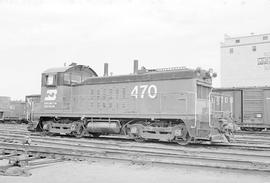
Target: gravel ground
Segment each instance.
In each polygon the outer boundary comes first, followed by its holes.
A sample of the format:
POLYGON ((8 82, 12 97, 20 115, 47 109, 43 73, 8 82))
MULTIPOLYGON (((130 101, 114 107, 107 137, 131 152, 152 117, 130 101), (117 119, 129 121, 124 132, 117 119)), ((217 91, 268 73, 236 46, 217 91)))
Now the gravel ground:
POLYGON ((183 182, 192 183, 196 182, 200 183, 204 182, 223 183, 228 182, 232 183, 243 182, 247 183, 250 182, 254 183, 263 182, 270 182, 270 173, 244 172, 224 170, 210 169, 194 167, 167 167, 163 166, 161 167, 146 165, 125 163, 99 162, 74 162, 69 161, 50 165, 45 167, 33 169, 30 171, 32 175, 28 177, 16 177, 0 176, 0 183, 76 183, 87 183, 91 182, 106 183, 136 183, 140 182, 155 183, 163 182, 170 183, 183 182))

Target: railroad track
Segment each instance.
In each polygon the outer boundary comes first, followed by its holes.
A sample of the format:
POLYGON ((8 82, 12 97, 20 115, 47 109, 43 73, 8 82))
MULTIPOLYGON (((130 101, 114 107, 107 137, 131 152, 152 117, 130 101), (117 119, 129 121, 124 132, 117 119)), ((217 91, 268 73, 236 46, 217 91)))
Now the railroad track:
POLYGON ((0 128, 3 129, 19 129, 26 130, 27 128, 27 124, 8 124, 0 123, 0 128))
MULTIPOLYGON (((177 144, 165 142, 164 143, 156 142, 137 143, 132 140, 124 138, 120 139, 118 138, 116 139, 111 137, 97 138, 80 138, 82 139, 71 138, 64 136, 31 136, 32 141, 34 142, 41 143, 44 141, 53 141, 50 143, 53 143, 57 141, 64 143, 69 143, 86 144, 90 143, 95 145, 98 146, 110 145, 113 147, 117 146, 121 146, 131 148, 131 147, 148 148, 153 148, 179 151, 180 150, 186 149, 186 147, 192 148, 196 149, 200 147, 204 147, 215 149, 219 148, 224 150, 233 149, 247 150, 266 151, 270 151, 270 146, 259 145, 253 146, 248 145, 244 144, 242 146, 239 144, 212 144, 214 145, 209 144, 197 145, 195 144, 187 146, 180 146, 177 144)), ((6 132, 0 132, 0 136, 2 140, 7 140, 5 141, 12 140, 18 141, 25 139, 27 135, 17 134, 13 134, 6 132)))
POLYGON ((270 131, 269 130, 267 131, 254 131, 256 132, 252 131, 236 131, 235 133, 239 135, 246 135, 261 136, 269 136, 270 138, 270 131))
MULTIPOLYGON (((135 163, 144 163, 174 165, 180 165, 197 166, 218 168, 259 171, 270 171, 270 161, 264 161, 270 158, 267 154, 261 155, 256 155, 248 153, 241 154, 231 153, 206 152, 194 151, 187 151, 189 150, 175 152, 169 151, 157 151, 157 149, 154 151, 148 148, 142 149, 137 148, 109 147, 105 146, 101 147, 94 147, 89 145, 67 144, 61 142, 56 142, 52 144, 52 141, 49 141, 29 146, 27 151, 33 154, 42 154, 51 157, 52 155, 68 159, 78 159, 83 160, 91 158, 100 159, 124 161, 129 161, 135 163)), ((0 147, 3 149, 11 151, 25 151, 25 146, 20 144, 1 142, 0 147)))
MULTIPOLYGON (((263 148, 265 145, 265 148, 269 148, 270 144, 270 137, 261 137, 248 135, 248 136, 239 135, 235 135, 235 137, 236 138, 232 139, 231 146, 235 146, 240 148, 247 147, 263 148)), ((4 133, 8 131, 8 133, 21 135, 34 136, 41 136, 41 134, 40 133, 30 132, 25 129, 6 129, 4 130, 0 128, 0 133, 4 133)), ((115 139, 117 138, 119 140, 130 140, 130 139, 124 136, 101 136, 100 140, 101 139, 107 140, 110 139, 115 139)))
MULTIPOLYGON (((251 151, 243 152, 232 150, 228 151, 216 150, 199 147, 194 148, 177 146, 168 148, 168 145, 152 144, 147 143, 125 142, 125 143, 117 141, 113 143, 107 141, 97 142, 88 141, 88 139, 80 140, 82 139, 63 139, 59 137, 32 137, 32 145, 28 147, 28 151, 34 154, 44 154, 47 156, 55 155, 59 157, 60 156, 71 159, 77 158, 82 159, 103 159, 144 163, 159 164, 184 165, 209 167, 247 170, 270 171, 270 161, 265 161, 270 159, 269 151, 261 151, 259 154, 258 151, 251 151)), ((7 151, 19 151, 24 152, 26 147, 19 142, 23 139, 23 135, 13 135, 7 136, 7 134, 1 134, 2 141, 0 144, 0 149, 7 151)))
MULTIPOLYGON (((265 137, 249 136, 235 135, 235 137, 229 145, 231 148, 246 148, 253 149, 257 148, 264 149, 266 150, 270 148, 270 137, 265 137)), ((14 134, 29 136, 42 136, 40 133, 30 132, 25 129, 6 129, 4 130, 0 128, 0 133, 6 133, 6 135, 12 134, 16 135, 14 134)), ((125 140, 134 141, 124 136, 100 136, 102 137, 97 139, 102 140, 107 140, 111 139, 114 140, 118 139, 120 141, 127 141, 125 140)), ((176 145, 172 143, 170 143, 168 144, 174 145, 176 145)), ((65 137, 69 138, 67 136, 63 136, 61 137, 65 137)), ((220 144, 214 144, 217 145, 222 145, 220 144)), ((206 144, 208 144, 207 141, 206 144)))
POLYGON ((238 136, 235 136, 234 142, 237 143, 241 143, 252 144, 256 145, 257 144, 270 145, 270 137, 264 137, 248 136, 242 136, 236 135, 238 136))
MULTIPOLYGON (((209 147, 213 146, 216 147, 221 146, 218 148, 235 149, 239 149, 260 150, 266 150, 270 149, 270 141, 266 139, 265 140, 253 138, 254 137, 248 138, 244 138, 246 137, 239 136, 234 139, 230 144, 222 144, 218 143, 214 144, 210 144, 207 142, 201 144, 205 145, 209 145, 209 147)), ((31 136, 31 138, 45 138, 40 133, 30 132, 22 130, 0 130, 0 135, 1 133, 5 134, 1 136, 3 138, 9 136, 7 137, 16 138, 16 137, 20 138, 24 136, 31 136)), ((133 140, 128 138, 129 137, 121 136, 102 136, 98 138, 90 138, 86 137, 81 139, 84 139, 95 141, 95 143, 116 143, 114 142, 120 143, 123 141, 129 141, 133 142, 133 140), (112 140, 110 141, 107 140, 112 140)), ((49 138, 64 138, 67 140, 72 141, 72 139, 76 139, 77 138, 66 136, 46 136, 49 138)), ((161 143, 166 144, 172 146, 180 146, 178 145, 173 143, 165 142, 156 142, 156 144, 160 144, 161 143)), ((56 139, 54 140, 58 140, 60 139, 56 139)))
POLYGON ((34 155, 42 155, 46 157, 57 157, 61 159, 100 160, 121 161, 126 161, 134 163, 146 164, 150 163, 151 164, 185 166, 194 166, 241 170, 262 171, 270 172, 270 145, 260 145, 237 144, 223 145, 219 144, 213 145, 198 145, 180 146, 175 144, 163 143, 138 143, 127 139, 103 138, 93 139, 95 138, 86 138, 78 139, 58 136, 52 137, 37 136, 37 134, 28 132, 21 125, 20 128, 7 128, 0 130, 0 149, 6 153, 23 153, 27 150, 28 153, 34 155), (26 136, 31 136, 32 142, 30 146, 23 145, 26 136))

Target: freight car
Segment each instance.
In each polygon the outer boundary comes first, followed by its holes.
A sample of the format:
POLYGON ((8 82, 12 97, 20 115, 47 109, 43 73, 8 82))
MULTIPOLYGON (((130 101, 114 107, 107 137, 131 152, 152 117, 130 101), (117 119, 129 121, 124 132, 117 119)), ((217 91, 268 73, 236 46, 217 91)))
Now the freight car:
POLYGON ((6 113, 9 109, 10 101, 10 97, 2 96, 0 96, 0 121, 4 121, 4 113, 6 113))
POLYGON ((10 99, 10 97, 1 96, 0 99, 0 121, 6 123, 27 123, 26 117, 26 113, 25 102, 21 101, 14 101, 10 99))
POLYGON ((233 117, 233 97, 224 93, 216 92, 215 93, 215 89, 213 89, 211 95, 210 99, 211 101, 211 115, 215 118, 228 118, 232 119, 233 117))
MULTIPOLYGON (((230 96, 233 100, 232 110, 233 118, 241 130, 248 131, 246 130, 256 131, 260 131, 266 129, 270 129, 270 87, 238 87, 236 88, 218 88, 214 89, 214 91, 221 94, 230 96)), ((220 102, 225 103, 225 101, 223 100, 220 102)))
POLYGON ((29 130, 36 130, 50 133, 65 134, 70 134, 79 137, 86 135, 90 135, 97 137, 101 135, 114 134, 125 134, 138 141, 142 141, 148 139, 171 141, 181 144, 186 144, 192 141, 212 140, 216 139, 223 140, 226 133, 226 126, 222 124, 224 120, 220 121, 219 118, 213 118, 210 109, 210 98, 212 87, 212 78, 213 74, 210 70, 179 68, 153 69, 149 70, 144 68, 138 70, 138 61, 134 60, 134 74, 114 76, 108 76, 108 64, 104 64, 104 76, 98 77, 95 71, 87 66, 73 64, 67 67, 56 68, 48 69, 42 73, 42 81, 40 109, 35 111, 35 119, 29 127, 29 130))

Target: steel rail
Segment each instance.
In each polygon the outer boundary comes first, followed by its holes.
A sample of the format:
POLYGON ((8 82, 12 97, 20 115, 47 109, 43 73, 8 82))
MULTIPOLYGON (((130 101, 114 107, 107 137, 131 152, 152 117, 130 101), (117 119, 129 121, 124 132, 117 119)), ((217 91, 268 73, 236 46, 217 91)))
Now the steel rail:
MULTIPOLYGON (((47 139, 56 140, 60 140, 64 141, 81 143, 85 142, 90 143, 101 144, 103 145, 108 144, 112 145, 114 144, 125 143, 128 139, 124 138, 120 139, 110 138, 100 138, 96 139, 92 138, 88 139, 84 138, 80 139, 64 137, 64 138, 59 137, 43 136, 31 136, 31 139, 36 139, 43 140, 47 139)), ((250 150, 252 150, 258 151, 259 150, 270 151, 270 146, 264 146, 260 144, 252 144, 254 145, 246 144, 232 143, 230 144, 215 144, 209 145, 205 144, 201 145, 191 145, 187 147, 201 147, 207 146, 205 147, 210 148, 215 148, 228 149, 250 150)), ((157 148, 162 148, 159 146, 161 146, 166 149, 174 149, 179 150, 188 146, 180 146, 176 144, 168 143, 136 143, 132 140, 127 141, 130 142, 134 142, 133 146, 136 144, 141 144, 136 146, 141 147, 149 147, 149 146, 153 147, 154 145, 159 147, 157 148)), ((5 132, 1 134, 2 138, 8 137, 17 138, 25 138, 26 136, 27 135, 15 134, 11 134, 7 132, 5 132)))
MULTIPOLYGON (((270 145, 270 136, 260 136, 254 135, 252 136, 248 135, 242 136, 244 135, 235 135, 235 139, 232 140, 233 143, 240 143, 245 144, 243 143, 254 144, 263 144, 270 145)), ((25 128, 26 129, 17 129, 11 128, 13 129, 6 129, 4 130, 0 129, 0 133, 2 132, 6 132, 7 130, 15 134, 23 134, 28 135, 32 134, 40 135, 40 133, 30 132, 25 128)), ((122 139, 126 139, 122 137, 120 137, 118 138, 122 139)), ((1 124, 0 126, 1 128, 1 124)))
MULTIPOLYGON (((72 148, 71 146, 58 147, 50 146, 35 145, 35 146, 28 146, 28 152, 35 153, 44 153, 48 155, 55 155, 76 157, 83 160, 90 158, 104 159, 119 160, 119 161, 126 160, 132 162, 136 161, 134 162, 157 164, 180 165, 191 166, 207 167, 229 169, 243 170, 258 171, 263 171, 270 172, 270 165, 269 163, 253 161, 243 160, 239 160, 228 158, 222 159, 211 157, 188 155, 171 155, 156 153, 139 152, 135 151, 113 150, 108 150, 86 149, 78 149, 77 146, 72 148)), ((18 144, 6 143, 0 142, 0 149, 19 151, 25 152, 25 146, 18 144)))
MULTIPOLYGON (((35 139, 31 142, 34 144, 47 144, 54 145, 57 147, 63 145, 69 146, 74 147, 72 146, 77 146, 81 148, 93 148, 101 150, 119 150, 132 151, 132 152, 136 151, 142 153, 155 153, 166 154, 175 155, 192 154, 195 156, 200 155, 209 156, 213 156, 221 158, 230 158, 234 157, 242 160, 249 159, 251 158, 260 160, 264 162, 265 162, 266 159, 270 159, 270 157, 269 153, 265 153, 258 154, 258 152, 250 153, 252 152, 242 152, 240 153, 235 151, 233 152, 209 151, 203 151, 201 150, 199 151, 195 149, 167 149, 160 147, 155 147, 135 146, 123 145, 101 144, 97 144, 89 142, 80 142, 68 141, 60 139, 58 140, 47 139, 37 140, 35 139)), ((21 139, 16 139, 19 140, 21 139)))

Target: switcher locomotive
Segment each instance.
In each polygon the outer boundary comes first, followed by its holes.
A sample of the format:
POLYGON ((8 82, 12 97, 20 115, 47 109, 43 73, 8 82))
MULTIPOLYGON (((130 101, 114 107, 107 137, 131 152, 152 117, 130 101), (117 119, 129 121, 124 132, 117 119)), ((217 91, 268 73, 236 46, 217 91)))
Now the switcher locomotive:
POLYGON ((139 71, 137 59, 134 62, 134 69, 133 74, 113 76, 108 76, 108 64, 104 64, 104 75, 99 78, 94 70, 87 66, 74 64, 66 67, 48 69, 42 73, 42 79, 41 98, 39 110, 35 112, 35 119, 29 128, 49 133, 60 134, 66 134, 78 137, 89 135, 95 137, 102 135, 120 134, 124 134, 137 141, 152 140, 167 141, 176 142, 182 145, 187 144, 192 141, 210 141, 214 139, 223 139, 225 133, 223 121, 211 115, 210 100, 213 72, 200 69, 188 69, 184 67, 159 69, 147 69, 143 67, 139 71))

